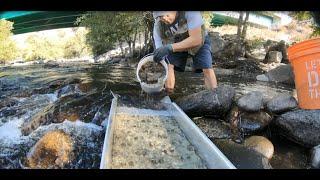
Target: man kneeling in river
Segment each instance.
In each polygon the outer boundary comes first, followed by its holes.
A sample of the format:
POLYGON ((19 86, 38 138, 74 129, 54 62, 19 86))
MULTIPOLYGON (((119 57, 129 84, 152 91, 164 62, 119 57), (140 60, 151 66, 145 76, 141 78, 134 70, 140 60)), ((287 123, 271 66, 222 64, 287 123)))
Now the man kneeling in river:
POLYGON ((153 16, 155 20, 153 33, 156 49, 154 52, 154 62, 160 62, 164 57, 168 63, 168 78, 165 84, 166 91, 172 94, 175 83, 175 77, 174 70, 184 72, 188 56, 191 55, 193 59, 193 72, 198 73, 204 72, 204 80, 205 88, 211 90, 217 87, 217 82, 215 74, 212 67, 212 62, 211 41, 205 28, 201 14, 199 11, 154 11, 153 16))

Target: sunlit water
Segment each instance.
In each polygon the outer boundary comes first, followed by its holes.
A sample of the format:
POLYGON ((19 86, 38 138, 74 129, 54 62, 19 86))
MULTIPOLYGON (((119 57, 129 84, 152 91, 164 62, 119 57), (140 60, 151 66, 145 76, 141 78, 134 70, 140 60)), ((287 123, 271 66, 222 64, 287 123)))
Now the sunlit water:
MULTIPOLYGON (((120 95, 123 99, 140 108, 148 108, 149 104, 139 104, 139 99, 154 99, 142 92, 139 84, 136 79, 134 66, 116 64, 112 65, 90 64, 66 64, 59 67, 50 68, 46 68, 41 65, 0 68, 0 151, 0 168, 27 168, 25 162, 25 156, 30 149, 44 134, 50 130, 65 129, 75 140, 80 147, 78 156, 66 168, 99 168, 104 134, 103 125, 105 125, 112 98, 110 91, 120 95), (46 122, 32 128, 25 135, 22 131, 24 124, 45 111, 51 113, 46 122), (66 93, 65 96, 60 96, 59 91, 68 84, 72 84, 81 91, 71 91, 66 93)), ((257 90, 262 91, 265 97, 272 97, 279 93, 292 93, 292 88, 284 85, 259 82, 254 81, 250 82, 244 79, 217 75, 219 85, 229 85, 236 89, 236 98, 248 92, 257 90)), ((204 89, 203 82, 203 75, 189 72, 183 73, 176 73, 176 84, 175 91, 171 98, 173 100, 185 95, 197 92, 204 89)), ((276 151, 275 157, 280 160, 282 155, 286 157, 286 152, 276 151)), ((299 151, 297 156, 301 158, 301 152, 299 151)), ((279 168, 285 168, 278 165, 279 168)), ((280 164, 276 162, 273 164, 280 164)))

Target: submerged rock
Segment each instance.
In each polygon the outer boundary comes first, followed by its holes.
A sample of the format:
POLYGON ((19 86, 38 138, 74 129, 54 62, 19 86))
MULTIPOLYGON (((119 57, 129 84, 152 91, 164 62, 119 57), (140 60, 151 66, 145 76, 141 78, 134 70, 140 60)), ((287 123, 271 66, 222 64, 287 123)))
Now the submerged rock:
POLYGON ((44 169, 51 168, 63 168, 66 164, 71 162, 73 154, 72 155, 73 147, 73 143, 71 139, 68 135, 61 131, 51 131, 53 132, 49 132, 42 137, 35 145, 30 151, 27 156, 28 162, 28 166, 31 168, 39 168, 41 169, 46 168, 44 169))
POLYGON ((252 134, 258 132, 262 130, 267 126, 269 125, 272 120, 272 117, 267 113, 263 111, 259 111, 261 112, 252 113, 246 112, 240 114, 241 121, 239 126, 245 134, 252 134))
POLYGON ((219 116, 223 116, 230 110, 231 106, 232 100, 235 94, 235 90, 232 87, 228 86, 219 86, 219 87, 211 91, 209 90, 205 90, 177 99, 177 103, 186 113, 187 114, 192 117, 198 116, 209 115, 219 116))
POLYGON ((250 92, 238 99, 237 104, 240 109, 245 111, 252 112, 256 112, 260 110, 263 106, 263 94, 261 92, 257 91, 253 91, 251 92, 250 92))
MULTIPOLYGON (((59 164, 48 164, 48 168, 64 168, 73 169, 82 168, 86 169, 91 168, 99 168, 101 156, 102 147, 103 143, 103 131, 102 127, 96 125, 91 123, 84 123, 80 121, 70 122, 72 121, 65 121, 62 123, 58 123, 40 127, 34 131, 28 136, 26 136, 27 140, 25 140, 24 145, 31 148, 43 141, 43 146, 47 143, 43 140, 47 134, 52 134, 45 139, 53 140, 50 142, 55 142, 61 145, 61 147, 66 147, 66 152, 60 154, 61 158, 57 162, 59 164), (58 132, 59 137, 63 137, 63 140, 59 140, 54 138, 56 133, 51 132, 58 132), (69 159, 68 162, 64 160, 69 159), (67 144, 70 143, 70 146, 67 144)), ((55 154, 48 150, 40 151, 39 152, 55 154)), ((28 168, 27 161, 25 166, 28 168)), ((57 152, 63 149, 59 148, 57 152)), ((52 145, 52 147, 56 147, 56 145, 52 145)), ((41 158, 37 158, 39 159, 34 160, 41 160, 41 158)), ((34 161, 36 163, 40 161, 34 161)))
POLYGON ((214 142, 217 146, 223 153, 233 164, 237 169, 272 169, 271 164, 270 166, 269 160, 260 153, 256 151, 241 144, 238 144, 230 140, 214 140, 214 142))
POLYGON ((277 118, 274 120, 275 124, 279 129, 279 133, 281 133, 286 137, 291 140, 292 140, 297 143, 307 147, 312 147, 317 145, 320 144, 320 110, 306 110, 298 109, 300 110, 296 110, 285 113, 281 115, 277 118))
POLYGON ((192 119, 195 124, 206 134, 208 138, 215 139, 223 139, 230 138, 231 136, 231 131, 229 125, 224 122, 218 120, 207 118, 202 117, 198 117, 192 119))
POLYGON ((296 99, 292 96, 285 94, 281 94, 273 98, 267 103, 267 107, 270 112, 277 113, 282 113, 293 109, 297 107, 298 104, 296 99))
POLYGON ((272 143, 266 138, 262 136, 252 136, 246 139, 245 138, 244 145, 247 147, 251 148, 260 153, 267 158, 270 159, 272 158, 274 151, 274 147, 272 143))

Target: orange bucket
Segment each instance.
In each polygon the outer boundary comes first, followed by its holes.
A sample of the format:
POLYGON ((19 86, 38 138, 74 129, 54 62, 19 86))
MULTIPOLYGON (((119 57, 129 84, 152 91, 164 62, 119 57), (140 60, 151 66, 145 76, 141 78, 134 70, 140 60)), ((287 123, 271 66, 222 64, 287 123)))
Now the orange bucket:
POLYGON ((298 43, 288 48, 288 55, 295 77, 295 85, 297 90, 297 94, 299 103, 299 107, 303 109, 320 109, 320 38, 316 38, 298 43))

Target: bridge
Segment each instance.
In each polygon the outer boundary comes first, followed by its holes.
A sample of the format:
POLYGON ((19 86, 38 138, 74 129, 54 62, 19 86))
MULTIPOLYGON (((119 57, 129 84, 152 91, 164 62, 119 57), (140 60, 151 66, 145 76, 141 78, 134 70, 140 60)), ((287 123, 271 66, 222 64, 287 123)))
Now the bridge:
POLYGON ((13 25, 14 29, 12 31, 14 35, 19 34, 37 31, 47 30, 52 29, 72 27, 76 27, 79 26, 75 24, 77 18, 87 12, 85 11, 0 11, 0 19, 4 19, 10 21, 14 23, 13 25))

